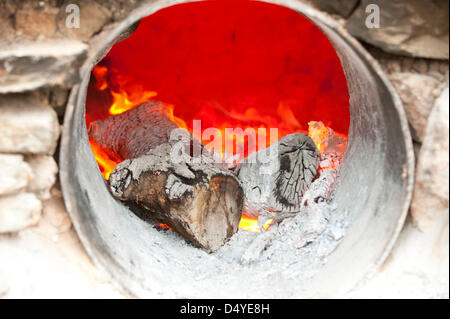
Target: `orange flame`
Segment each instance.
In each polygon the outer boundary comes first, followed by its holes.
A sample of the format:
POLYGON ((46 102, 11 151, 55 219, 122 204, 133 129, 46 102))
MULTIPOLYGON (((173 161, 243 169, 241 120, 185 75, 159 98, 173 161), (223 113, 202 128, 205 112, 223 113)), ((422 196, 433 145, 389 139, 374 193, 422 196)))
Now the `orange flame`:
POLYGON ((99 166, 101 172, 105 179, 108 180, 109 178, 110 173, 114 170, 116 166, 119 162, 112 159, 110 157, 94 140, 90 139, 89 138, 89 142, 92 150, 94 154, 96 160, 99 166))
POLYGON ((101 66, 97 66, 93 68, 93 73, 96 80, 96 87, 101 91, 102 91, 108 88, 108 83, 106 78, 108 73, 108 71, 107 67, 101 66))
POLYGON ((320 153, 321 151, 321 154, 324 150, 324 147, 323 142, 328 135, 328 131, 326 127, 324 126, 320 126, 316 128, 311 128, 309 131, 309 135, 312 139, 316 145, 320 153))
POLYGON ((153 91, 144 91, 140 94, 138 99, 131 99, 125 91, 117 92, 111 91, 114 101, 109 110, 110 115, 116 115, 120 114, 137 106, 149 100, 153 97, 157 95, 157 93, 153 91))
POLYGON ((164 106, 169 113, 169 119, 173 122, 179 127, 181 128, 188 129, 188 127, 185 121, 180 118, 175 116, 174 113, 174 105, 170 104, 164 104, 164 106))
POLYGON ((149 100, 158 94, 154 91, 146 91, 139 85, 129 85, 130 79, 123 76, 119 76, 113 73, 114 79, 110 80, 109 76, 109 69, 105 66, 95 66, 92 71, 95 78, 95 85, 98 90, 103 91, 110 87, 110 92, 113 98, 113 102, 109 109, 109 114, 114 115, 118 115, 139 105, 149 100), (114 89, 110 85, 110 81, 114 81, 114 89))

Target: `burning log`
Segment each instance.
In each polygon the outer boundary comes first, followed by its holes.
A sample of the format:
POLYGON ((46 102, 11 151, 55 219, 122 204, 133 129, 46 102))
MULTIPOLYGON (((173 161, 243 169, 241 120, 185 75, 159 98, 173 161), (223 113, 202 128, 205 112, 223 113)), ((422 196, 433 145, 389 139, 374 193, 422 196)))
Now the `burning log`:
MULTIPOLYGON (((273 212, 265 210, 261 210, 260 215, 258 218, 258 223, 260 229, 264 229, 262 227, 270 218, 274 223, 278 223, 287 218, 295 217, 300 213, 302 216, 306 214, 313 215, 321 203, 329 203, 331 199, 333 190, 337 177, 337 172, 333 169, 326 169, 321 172, 319 177, 314 180, 303 195, 301 199, 301 205, 299 210, 290 212, 273 212)), ((320 167, 323 162, 328 162, 325 155, 319 165, 320 167)))
POLYGON ((89 136, 103 149, 121 160, 138 157, 146 153, 160 144, 168 142, 172 130, 177 128, 176 124, 170 120, 168 112, 162 103, 157 101, 151 101, 142 104, 121 114, 109 117, 102 121, 100 120, 92 122, 89 127, 88 132, 89 136))
POLYGON ((158 146, 146 154, 137 158, 125 160, 117 166, 110 176, 110 188, 114 196, 123 201, 137 204, 144 208, 137 214, 145 220, 156 220, 168 225, 193 244, 210 252, 216 251, 237 231, 242 212, 244 195, 238 179, 224 165, 216 163, 195 162, 194 158, 187 156, 187 160, 180 163, 174 163, 172 156, 174 144, 166 143, 158 146))
POLYGON ((144 220, 161 222, 169 226, 192 243, 210 252, 217 250, 237 231, 243 208, 243 190, 234 174, 223 163, 216 163, 200 142, 194 140, 191 134, 177 127, 170 119, 162 104, 158 102, 149 102, 119 115, 107 118, 106 120, 93 122, 89 129, 89 134, 102 148, 124 159, 109 176, 110 190, 115 197, 128 204, 133 211, 144 220), (197 157, 192 156, 194 148, 199 151, 197 157))
POLYGON ((319 164, 319 153, 316 146, 310 137, 301 133, 296 133, 285 136, 276 143, 265 149, 252 154, 242 161, 236 171, 239 179, 243 185, 245 196, 246 213, 255 217, 260 214, 260 210, 283 212, 289 212, 298 211, 301 206, 301 199, 304 193, 316 176, 319 164))

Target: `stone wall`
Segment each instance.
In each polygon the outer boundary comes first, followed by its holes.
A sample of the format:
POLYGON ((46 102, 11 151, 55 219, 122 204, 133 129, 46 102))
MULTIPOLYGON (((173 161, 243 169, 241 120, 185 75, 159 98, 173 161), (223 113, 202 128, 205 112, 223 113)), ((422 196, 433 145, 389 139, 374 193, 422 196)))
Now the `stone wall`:
MULTIPOLYGON (((0 296, 62 296, 108 296, 122 296, 95 269, 83 251, 65 211, 57 179, 57 151, 63 117, 70 89, 79 79, 79 69, 98 39, 106 34, 114 24, 125 18, 130 11, 149 1, 126 0, 66 1, 62 0, 26 1, 0 0, 0 113, 0 242, 0 296), (81 25, 79 29, 66 28, 66 8, 69 3, 79 4, 81 25), (46 285, 42 285, 43 279, 52 277, 56 272, 61 280, 45 280, 46 285), (68 259, 79 267, 67 267, 68 259), (71 284, 71 294, 65 290, 67 283, 71 284)), ((382 296, 396 282, 397 296, 417 296, 448 297, 448 126, 448 1, 382 1, 339 1, 305 0, 309 4, 325 11, 343 25, 361 41, 382 66, 395 86, 403 102, 412 132, 417 162, 416 183, 410 215, 400 239, 387 263, 373 281, 356 295, 382 296), (369 2, 380 6, 380 29, 369 29, 364 26, 365 8, 369 2), (414 294, 406 287, 415 284, 418 292, 414 294), (422 249, 420 254, 414 247, 422 249), (412 281, 408 274, 414 274, 412 281)))

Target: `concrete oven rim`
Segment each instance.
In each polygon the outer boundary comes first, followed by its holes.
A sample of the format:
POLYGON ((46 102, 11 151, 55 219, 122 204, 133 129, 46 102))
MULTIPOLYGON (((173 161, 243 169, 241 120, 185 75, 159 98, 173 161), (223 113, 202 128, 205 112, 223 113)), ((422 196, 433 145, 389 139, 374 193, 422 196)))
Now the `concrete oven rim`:
MULTIPOLYGON (((128 17, 120 23, 101 41, 101 45, 94 48, 96 54, 91 54, 80 71, 82 81, 72 89, 68 103, 62 132, 60 158, 60 178, 66 206, 78 235, 89 256, 100 269, 123 291, 133 296, 141 295, 139 288, 126 287, 121 279, 122 274, 118 273, 112 274, 96 250, 92 245, 88 235, 81 226, 82 222, 79 218, 80 216, 77 212, 77 196, 70 185, 71 181, 70 172, 71 167, 70 160, 71 154, 68 153, 72 129, 72 118, 76 107, 83 104, 81 90, 87 87, 90 72, 93 67, 104 55, 110 49, 111 44, 143 17, 150 15, 163 8, 177 4, 191 2, 196 2, 202 0, 157 0, 142 7, 130 13, 128 17)), ((414 157, 408 122, 401 102, 394 88, 378 64, 357 40, 350 35, 341 25, 328 16, 296 0, 261 0, 265 2, 277 4, 294 10, 305 16, 315 24, 319 22, 329 27, 348 43, 363 60, 369 63, 372 69, 380 79, 392 97, 395 110, 399 117, 399 125, 405 141, 406 162, 404 170, 406 190, 402 210, 394 230, 374 265, 366 270, 366 274, 348 289, 353 289, 364 282, 376 272, 386 259, 391 251, 400 233, 407 215, 412 195, 414 176, 414 157)))

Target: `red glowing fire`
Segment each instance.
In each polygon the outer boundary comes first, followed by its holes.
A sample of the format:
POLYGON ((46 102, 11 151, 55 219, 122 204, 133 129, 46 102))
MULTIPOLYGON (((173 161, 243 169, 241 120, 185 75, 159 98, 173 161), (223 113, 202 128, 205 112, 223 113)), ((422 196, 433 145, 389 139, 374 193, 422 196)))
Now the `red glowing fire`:
MULTIPOLYGON (((287 130, 282 130, 280 138, 285 135, 295 132, 306 132, 300 128, 300 125, 292 115, 292 110, 288 107, 281 105, 276 112, 279 116, 278 122, 269 117, 265 118, 259 115, 255 109, 249 109, 243 114, 234 113, 228 115, 234 119, 243 120, 248 117, 265 125, 259 127, 275 127, 281 123, 284 127, 286 123, 297 129, 287 130)), ((131 100, 128 96, 134 96, 124 91, 116 92, 111 90, 113 101, 108 110, 111 116, 120 114, 140 105, 142 103, 151 99, 158 94, 153 91, 139 91, 139 94, 133 94, 137 97, 131 100)), ((116 159, 112 159, 105 151, 92 140, 90 140, 92 150, 102 173, 107 180, 111 172, 120 161, 116 159)), ((316 124, 316 122, 310 122, 314 124, 309 126, 308 134, 316 144, 321 153, 328 152, 326 139, 334 132, 322 124, 316 124)), ((243 230, 255 232, 260 232, 257 219, 246 215, 244 210, 239 226, 243 230)), ((99 90, 107 90, 109 85, 104 79, 104 75, 108 73, 106 67, 100 67, 96 66, 93 71, 96 81, 96 85, 99 90)), ((174 105, 165 105, 171 120, 179 127, 190 130, 185 121, 174 114, 174 105)), ((342 155, 345 151, 345 142, 344 147, 340 149, 336 157, 330 156, 330 166, 324 167, 320 167, 320 170, 327 169, 338 169, 342 155), (337 159, 334 162, 333 158, 337 159)), ((225 136, 225 128, 230 127, 226 122, 219 125, 222 136, 225 136)), ((270 218, 263 226, 267 230, 274 221, 270 218)), ((171 229, 168 225, 158 223, 157 225, 164 229, 171 229)), ((207 145, 208 140, 202 140, 207 145)), ((346 136, 341 136, 344 140, 346 136)), ((224 151, 221 152, 223 157, 224 151)), ((224 142, 223 147, 226 147, 224 142)))
MULTIPOLYGON (((163 9, 143 19, 135 32, 128 38, 116 44, 107 55, 93 70, 86 103, 86 125, 93 121, 122 113, 151 99, 163 102, 169 117, 177 125, 193 133, 193 120, 201 120, 203 128, 214 127, 219 129, 224 140, 226 128, 267 128, 278 128, 278 138, 297 132, 307 133, 311 136, 321 153, 327 153, 327 136, 334 131, 337 136, 346 139, 349 123, 348 92, 344 75, 338 57, 328 40, 318 28, 301 15, 287 8, 262 2, 243 0, 214 0, 177 5, 163 9), (324 124, 307 125, 312 121, 319 121, 324 124)), ((89 141, 101 171, 106 180, 119 161, 96 145, 94 141, 89 141)), ((327 155, 330 163, 320 169, 337 169, 346 147, 332 150, 337 156, 327 155)), ((257 220, 247 217, 244 212, 240 225, 242 229, 258 232, 257 220)), ((245 139, 245 156, 249 155, 255 147, 257 140, 245 139)), ((202 139, 206 146, 210 140, 202 139)), ((270 220, 264 227, 270 227, 270 220)))

